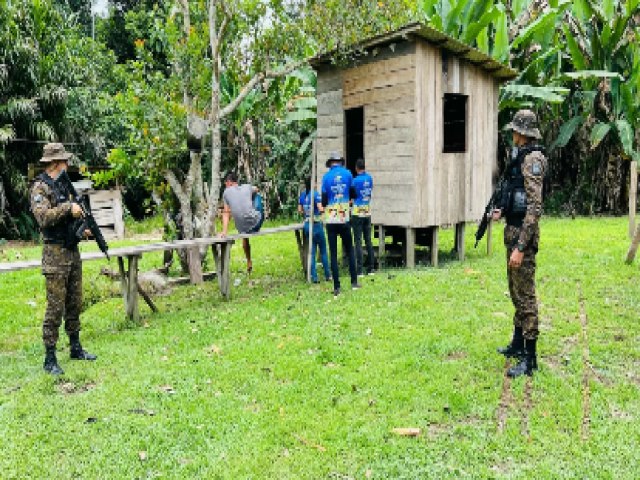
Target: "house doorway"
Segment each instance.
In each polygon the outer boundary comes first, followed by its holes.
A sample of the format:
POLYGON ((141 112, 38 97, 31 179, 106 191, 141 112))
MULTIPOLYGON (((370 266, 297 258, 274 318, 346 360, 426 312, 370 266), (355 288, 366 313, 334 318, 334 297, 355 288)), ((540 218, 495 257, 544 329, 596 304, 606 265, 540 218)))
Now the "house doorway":
POLYGON ((357 158, 364 158, 364 107, 351 108, 345 111, 345 120, 346 158, 346 166, 352 173, 355 177, 355 166, 357 158))

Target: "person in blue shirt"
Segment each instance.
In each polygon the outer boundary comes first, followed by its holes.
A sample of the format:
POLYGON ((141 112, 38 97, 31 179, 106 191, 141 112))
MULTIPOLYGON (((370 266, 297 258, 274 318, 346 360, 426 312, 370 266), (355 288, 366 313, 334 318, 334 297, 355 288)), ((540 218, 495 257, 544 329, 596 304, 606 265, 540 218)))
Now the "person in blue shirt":
POLYGON ((373 180, 370 174, 365 171, 365 163, 364 159, 360 158, 356 162, 356 176, 353 181, 351 196, 353 198, 351 224, 353 231, 355 247, 357 270, 359 275, 363 273, 363 261, 362 240, 363 234, 368 256, 367 261, 366 274, 373 274, 375 260, 371 235, 371 212, 370 205, 373 186, 373 180))
POLYGON ((351 172, 344 167, 344 160, 340 154, 333 151, 325 165, 330 169, 324 176, 322 182, 322 204, 325 208, 325 224, 327 232, 331 262, 331 267, 334 284, 334 296, 340 295, 340 285, 337 246, 337 236, 341 237, 343 248, 348 257, 352 289, 360 288, 357 279, 356 265, 350 223, 349 224, 351 186, 353 178, 351 172))
MULTIPOLYGON (((327 281, 331 280, 331 274, 329 266, 324 228, 322 223, 321 214, 324 210, 321 201, 321 196, 319 192, 315 191, 313 196, 314 198, 313 227, 311 243, 311 279, 313 283, 318 283, 316 263, 316 253, 318 246, 320 251, 321 261, 323 266, 325 277, 327 281)), ((303 229, 305 237, 309 238, 309 232, 310 224, 309 219, 311 211, 311 180, 308 176, 305 182, 305 189, 299 197, 298 208, 299 213, 304 214, 304 225, 303 229)))

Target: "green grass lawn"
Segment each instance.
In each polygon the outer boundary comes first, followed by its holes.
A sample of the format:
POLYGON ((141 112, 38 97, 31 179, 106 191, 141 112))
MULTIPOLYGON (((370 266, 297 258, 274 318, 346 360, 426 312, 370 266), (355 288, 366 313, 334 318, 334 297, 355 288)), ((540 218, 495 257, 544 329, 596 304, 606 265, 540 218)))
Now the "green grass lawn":
MULTIPOLYGON (((141 302, 142 325, 127 324, 118 285, 112 285, 97 272, 106 262, 88 262, 84 268, 87 309, 82 313, 84 347, 100 356, 95 363, 69 362, 65 335, 58 358, 67 375, 56 379, 42 373, 41 321, 45 306, 43 278, 37 270, 0 275, 0 478, 110 479, 115 478, 336 479, 523 478, 637 479, 640 471, 640 270, 622 263, 629 243, 625 218, 565 219, 544 219, 538 273, 541 324, 538 372, 534 378, 506 379, 506 362, 494 349, 508 342, 512 327, 500 225, 495 230, 494 255, 472 249, 474 228, 467 228, 467 260, 441 262, 440 268, 390 269, 363 279, 363 289, 333 298, 331 284, 307 285, 302 277, 293 233, 254 239, 254 274, 246 276, 241 246, 233 248, 232 272, 236 282, 230 302, 222 301, 216 282, 174 288, 171 294, 153 297, 162 313, 154 314, 141 302), (399 426, 421 428, 419 437, 401 437, 392 431, 399 426)), ((5 249, 0 261, 39 257, 39 247, 5 249)), ((161 266, 161 254, 148 254, 141 260, 142 271, 161 266)), ((442 232, 442 253, 454 246, 451 230, 442 232)))

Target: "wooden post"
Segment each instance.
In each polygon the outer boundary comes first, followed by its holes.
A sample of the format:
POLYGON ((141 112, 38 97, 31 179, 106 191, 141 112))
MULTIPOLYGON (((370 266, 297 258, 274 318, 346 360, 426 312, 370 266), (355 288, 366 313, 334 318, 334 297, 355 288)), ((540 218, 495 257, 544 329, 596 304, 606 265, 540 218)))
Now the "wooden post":
POLYGON ((311 284, 311 272, 312 262, 315 262, 311 254, 313 249, 311 247, 313 241, 314 215, 316 204, 315 200, 316 182, 317 158, 317 154, 316 141, 314 141, 312 151, 312 168, 310 186, 310 202, 309 227, 307 261, 304 269, 306 274, 307 281, 311 284))
POLYGON ((640 244, 640 223, 636 229, 635 233, 630 246, 628 250, 626 259, 626 263, 631 264, 635 257, 638 247, 640 244))
POLYGON ((432 227, 431 251, 431 265, 434 267, 438 267, 438 255, 439 241, 438 239, 439 227, 437 226, 432 227))
POLYGON ((124 265, 124 261, 122 257, 117 257, 120 276, 121 291, 123 298, 125 307, 125 311, 127 311, 128 299, 128 290, 129 292, 127 281, 128 283, 128 277, 124 265))
POLYGON ((127 318, 136 322, 139 322, 138 295, 139 286, 137 281, 138 275, 138 263, 139 255, 127 255, 128 270, 125 270, 124 261, 123 257, 118 257, 118 261, 121 283, 121 289, 125 305, 125 310, 127 318))
POLYGON ((197 285, 203 283, 203 279, 202 266, 200 252, 199 247, 193 247, 188 249, 187 253, 189 266, 189 273, 191 284, 197 285))
POLYGON ((405 230, 405 248, 406 268, 415 268, 415 249, 416 229, 408 227, 405 230))
POLYGON ((638 176, 637 169, 637 161, 632 161, 630 165, 630 177, 629 200, 629 237, 632 238, 634 237, 634 232, 636 231, 635 224, 636 215, 637 197, 638 176))
POLYGON ((230 297, 230 286, 231 282, 230 267, 230 260, 231 248, 234 242, 233 240, 229 240, 221 244, 221 248, 217 270, 219 285, 222 296, 228 300, 230 297))
POLYGON ((458 260, 463 261, 465 257, 465 228, 466 224, 463 222, 459 222, 461 223, 456 224, 456 249, 458 257, 458 260))
POLYGON ((378 269, 382 269, 384 265, 385 254, 385 229, 384 225, 379 225, 378 228, 378 269))
POLYGON ((309 244, 308 237, 304 237, 302 230, 295 230, 295 234, 302 267, 303 274, 305 275, 305 278, 308 278, 308 263, 307 250, 310 250, 309 244))
POLYGON ((124 261, 122 257, 118 257, 118 261, 121 281, 121 288, 125 304, 125 309, 127 318, 136 322, 139 322, 138 296, 138 291, 139 287, 137 279, 138 279, 138 265, 139 255, 127 255, 128 265, 128 270, 125 272, 124 261))
POLYGON ((143 298, 147 304, 151 309, 154 313, 158 313, 159 310, 153 301, 148 293, 144 291, 140 285, 139 286, 139 283, 137 288, 138 292, 143 298))
POLYGON ((493 221, 489 221, 487 228, 486 234, 487 240, 487 255, 490 256, 492 255, 492 239, 493 221))

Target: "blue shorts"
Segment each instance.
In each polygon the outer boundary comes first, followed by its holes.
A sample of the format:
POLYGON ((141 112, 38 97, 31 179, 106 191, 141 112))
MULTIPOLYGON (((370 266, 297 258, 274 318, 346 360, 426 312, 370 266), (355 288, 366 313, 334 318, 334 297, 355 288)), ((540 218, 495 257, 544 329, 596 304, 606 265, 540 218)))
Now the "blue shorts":
POLYGON ((248 233, 255 233, 259 231, 264 221, 264 207, 262 197, 260 194, 255 194, 253 202, 254 209, 258 211, 260 215, 259 221, 257 223, 248 233))

